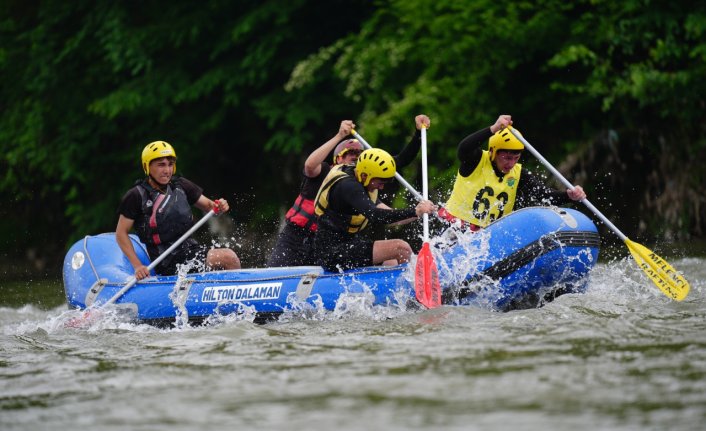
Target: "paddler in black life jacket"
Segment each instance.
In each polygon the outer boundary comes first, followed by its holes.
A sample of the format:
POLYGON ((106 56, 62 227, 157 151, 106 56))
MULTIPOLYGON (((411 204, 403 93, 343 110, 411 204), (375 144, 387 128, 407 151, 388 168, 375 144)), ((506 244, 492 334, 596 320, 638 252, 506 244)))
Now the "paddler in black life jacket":
MULTIPOLYGON (((328 174, 332 167, 343 164, 354 164, 364 148, 358 140, 350 138, 351 131, 355 128, 354 122, 350 120, 341 121, 338 133, 333 137, 310 154, 305 162, 300 192, 293 205, 285 215, 285 222, 267 262, 267 267, 298 266, 314 264, 309 256, 314 235, 317 229, 317 218, 314 212, 314 199, 324 179, 328 174), (333 148, 333 159, 331 164, 325 161, 333 148)), ((415 117, 416 132, 399 154, 394 157, 397 166, 402 167, 407 165, 414 160, 421 146, 421 126, 429 127, 430 123, 428 116, 421 114, 415 117)))
POLYGON ((524 149, 524 144, 509 131, 508 127, 512 125, 511 115, 501 115, 492 126, 480 130, 466 137, 458 144, 458 155, 460 165, 452 192, 445 206, 439 210, 438 216, 443 219, 452 223, 459 223, 465 228, 476 231, 514 210, 529 206, 548 205, 563 205, 571 201, 579 201, 587 197, 581 186, 563 191, 554 190, 546 186, 539 178, 523 168, 518 162, 524 149), (489 139, 487 152, 480 147, 480 143, 489 139))
POLYGON ((379 200, 378 193, 395 176, 396 166, 393 156, 381 149, 375 148, 363 151, 355 166, 341 165, 334 168, 325 179, 316 197, 316 212, 319 217, 319 225, 315 236, 312 254, 315 263, 330 271, 334 271, 381 264, 392 265, 408 262, 413 252, 409 244, 402 239, 392 239, 375 241, 360 233, 371 224, 402 224, 411 222, 424 214, 433 213, 438 208, 430 201, 426 200, 417 204, 415 208, 399 209, 392 209, 379 200))
MULTIPOLYGON (((230 208, 225 198, 213 201, 205 197, 201 188, 185 178, 174 176, 176 169, 176 153, 171 145, 163 141, 156 141, 147 145, 142 152, 142 166, 147 177, 137 182, 123 197, 118 210, 119 218, 116 230, 116 240, 135 270, 135 277, 139 280, 149 276, 147 268, 138 258, 128 234, 133 227, 141 241, 145 244, 151 260, 155 259, 191 228, 193 224, 192 205, 206 212, 216 208, 220 212, 227 212, 230 208)), ((200 260, 205 256, 206 269, 240 269, 240 260, 232 249, 224 248, 207 250, 193 238, 188 238, 155 268, 156 273, 162 275, 176 275, 178 265, 196 258, 200 260)))

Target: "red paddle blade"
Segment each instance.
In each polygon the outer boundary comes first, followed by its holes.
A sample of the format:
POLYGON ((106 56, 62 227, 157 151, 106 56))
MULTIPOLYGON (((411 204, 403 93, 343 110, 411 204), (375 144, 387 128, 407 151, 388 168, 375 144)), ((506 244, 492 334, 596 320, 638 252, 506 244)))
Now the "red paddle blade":
POLYGON ((75 317, 65 322, 64 326, 69 328, 80 329, 85 329, 91 326, 95 321, 99 319, 101 313, 94 311, 89 310, 85 310, 80 317, 75 317))
POLYGON ((415 293, 417 300, 428 308, 435 308, 441 306, 441 290, 439 280, 438 270, 429 246, 429 242, 425 242, 422 247, 418 255, 415 274, 415 293))

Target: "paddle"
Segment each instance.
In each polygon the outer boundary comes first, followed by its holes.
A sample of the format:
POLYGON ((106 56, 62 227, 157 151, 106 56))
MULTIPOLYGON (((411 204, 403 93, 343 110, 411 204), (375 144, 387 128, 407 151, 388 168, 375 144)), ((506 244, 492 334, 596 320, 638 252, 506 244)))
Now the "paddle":
MULTIPOLYGON (((677 301, 681 301, 688 295, 690 288, 689 283, 665 260, 652 251, 640 244, 630 240, 611 222, 585 198, 581 202, 606 224, 626 245, 638 265, 660 290, 667 296, 677 301)), ((573 185, 526 141, 520 134, 510 127, 511 133, 524 144, 527 149, 568 188, 573 189, 573 185)))
MULTIPOLYGON (((166 250, 159 256, 147 267, 148 271, 151 271, 175 249, 184 241, 188 238, 214 215, 217 213, 217 210, 212 209, 177 240, 166 250)), ((115 303, 120 298, 137 283, 137 279, 133 275, 126 285, 115 294, 107 301, 103 305, 103 306, 115 303)))
MULTIPOLYGON (((421 201, 423 198, 421 194, 417 191, 396 171, 395 177, 400 183, 404 185, 411 194, 414 195, 417 200, 421 201)), ((351 134, 362 143, 365 148, 368 149, 372 148, 363 137, 354 130, 351 130, 351 134)))
MULTIPOLYGON (((428 241, 428 215, 424 213, 424 243, 418 255, 415 276, 415 294, 419 302, 429 308, 434 308, 441 305, 441 292, 438 273, 438 269, 433 258, 428 241)), ((396 179, 402 184, 420 201, 427 199, 428 189, 426 151, 426 129, 424 126, 421 131, 422 141, 422 165, 423 187, 424 197, 417 191, 397 172, 395 174, 396 179)), ((365 139, 353 129, 350 133, 362 143, 366 149, 372 148, 365 139)))
MULTIPOLYGON (((428 308, 435 308, 441 306, 441 291, 438 270, 429 246, 429 221, 428 214, 423 214, 423 245, 418 254, 415 275, 415 293, 417 300, 428 308)), ((421 133, 423 199, 428 200, 427 147, 426 127, 422 126, 421 133)))
MULTIPOLYGON (((177 247, 188 238, 214 215, 217 213, 217 209, 212 209, 177 240, 166 250, 152 262, 151 262, 147 268, 150 272, 177 247)), ((119 299, 139 281, 132 275, 126 285, 117 292, 109 299, 101 304, 103 308, 108 305, 113 304, 119 299)), ((90 306, 84 312, 81 319, 75 317, 65 324, 69 327, 80 327, 87 326, 87 320, 93 317, 92 312, 97 310, 95 306, 90 306)))

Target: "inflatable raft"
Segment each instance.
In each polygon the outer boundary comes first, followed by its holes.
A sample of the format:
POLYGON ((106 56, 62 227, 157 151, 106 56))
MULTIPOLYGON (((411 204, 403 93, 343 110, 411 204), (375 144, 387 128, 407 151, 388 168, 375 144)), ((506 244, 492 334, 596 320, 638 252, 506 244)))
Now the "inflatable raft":
MULTIPOLYGON (((600 241, 596 227, 590 219, 574 209, 535 207, 516 211, 500 219, 479 233, 461 233, 451 228, 439 237, 432 240, 432 250, 438 266, 444 304, 477 306, 500 311, 537 307, 561 294, 582 292, 586 286, 588 273, 597 261, 600 241)), ((301 310, 307 308, 334 310, 344 297, 364 295, 372 305, 414 305, 414 262, 392 267, 374 266, 339 272, 328 272, 317 266, 249 269, 192 273, 181 276, 151 276, 137 283, 115 302, 115 306, 129 311, 137 321, 158 325, 173 324, 177 318, 198 324, 210 316, 254 311, 260 321, 275 318, 283 312, 301 310)), ((88 236, 72 245, 66 256, 63 269, 64 285, 69 308, 99 307, 123 287, 133 275, 133 268, 118 246, 112 233, 88 236)), ((130 235, 138 255, 146 266, 150 263, 144 246, 135 236, 130 235)))

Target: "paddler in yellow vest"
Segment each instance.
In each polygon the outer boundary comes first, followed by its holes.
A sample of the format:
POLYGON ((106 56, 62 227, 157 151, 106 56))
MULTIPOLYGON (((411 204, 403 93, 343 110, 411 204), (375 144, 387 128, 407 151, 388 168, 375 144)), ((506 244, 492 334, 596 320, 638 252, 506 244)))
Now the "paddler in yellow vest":
POLYGON ((439 209, 438 216, 450 222, 458 222, 474 232, 518 208, 541 205, 564 205, 571 200, 579 201, 587 196, 581 186, 565 191, 557 191, 546 186, 539 178, 523 168, 518 162, 525 147, 507 128, 512 125, 511 115, 501 115, 492 126, 480 130, 464 138, 459 144, 457 153, 460 161, 460 165, 452 192, 444 208, 439 209), (488 151, 484 150, 479 146, 488 138, 488 151))
MULTIPOLYGON (((345 120, 341 122, 338 134, 333 137, 310 154, 305 161, 302 181, 299 194, 294 203, 285 216, 285 222, 267 261, 267 267, 301 266, 310 264, 309 253, 317 227, 317 219, 314 209, 314 200, 323 181, 333 166, 341 164, 355 164, 359 155, 364 149, 363 145, 356 139, 349 138, 351 131, 356 127, 352 120, 345 120), (333 158, 331 163, 324 161, 333 148, 333 158)), ((410 164, 415 158, 421 146, 421 131, 422 127, 430 128, 430 120, 428 116, 421 114, 415 117, 416 130, 409 142, 394 158, 398 167, 403 167, 410 164)), ((394 191, 396 183, 394 182, 386 188, 385 192, 394 191)), ((385 196, 381 196, 381 200, 385 201, 385 196)))
POLYGON ((375 241, 360 233, 371 224, 402 224, 411 222, 424 214, 432 214, 438 208, 430 201, 426 200, 419 203, 414 208, 400 209, 392 209, 380 201, 378 194, 394 177, 396 170, 395 159, 383 149, 373 148, 362 152, 355 165, 338 165, 331 170, 324 180, 315 200, 318 228, 315 235, 312 256, 314 263, 330 271, 336 271, 371 265, 394 265, 408 262, 413 252, 409 244, 402 239, 391 239, 375 241))

